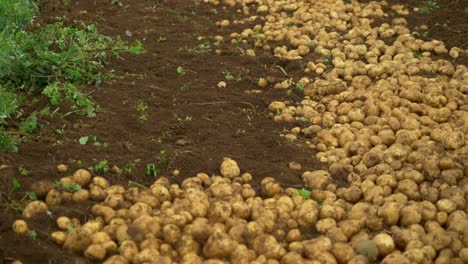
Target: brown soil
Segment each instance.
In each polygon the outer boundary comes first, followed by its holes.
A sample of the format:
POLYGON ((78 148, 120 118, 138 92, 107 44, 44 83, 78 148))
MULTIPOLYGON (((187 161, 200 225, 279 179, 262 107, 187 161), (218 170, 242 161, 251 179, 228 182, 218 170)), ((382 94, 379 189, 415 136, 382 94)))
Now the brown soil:
MULTIPOLYGON (((259 87, 255 85, 258 77, 269 76, 285 78, 278 65, 290 76, 303 75, 301 68, 307 60, 287 62, 257 50, 257 57, 240 56, 238 46, 223 43, 221 56, 214 55, 214 51, 200 53, 192 51, 195 47, 216 35, 226 36, 234 30, 215 27, 214 23, 222 19, 232 19, 241 15, 229 9, 216 8, 194 1, 181 0, 163 1, 159 6, 149 0, 122 0, 123 9, 106 1, 83 0, 68 7, 57 0, 44 5, 41 19, 50 20, 63 15, 70 24, 74 21, 97 24, 101 32, 110 35, 120 35, 129 40, 141 40, 146 52, 139 56, 126 56, 112 61, 107 69, 114 69, 116 78, 99 88, 83 87, 85 91, 93 91, 93 98, 101 107, 96 119, 87 119, 71 115, 61 120, 51 120, 38 136, 21 144, 19 153, 14 155, 0 154, 0 172, 2 199, 0 215, 0 264, 19 258, 26 264, 55 263, 89 263, 87 259, 65 252, 47 238, 56 217, 64 213, 83 219, 88 217, 86 204, 53 208, 51 215, 29 221, 30 227, 37 231, 37 238, 16 236, 11 230, 12 221, 20 217, 13 209, 12 200, 20 200, 33 182, 43 179, 55 180, 63 176, 56 172, 56 164, 67 163, 71 170, 92 166, 102 160, 106 159, 122 168, 131 161, 140 160, 130 175, 105 174, 114 183, 126 184, 129 179, 144 184, 152 182, 155 178, 143 176, 146 163, 157 163, 162 175, 168 176, 173 169, 179 169, 182 175, 170 178, 176 183, 199 172, 215 174, 223 157, 230 156, 238 162, 242 170, 253 173, 256 185, 264 176, 273 176, 285 186, 301 186, 300 173, 287 168, 290 161, 298 161, 302 166, 302 170, 311 170, 321 167, 314 159, 314 153, 305 146, 303 138, 292 144, 279 136, 282 132, 303 124, 275 124, 268 115, 267 106, 272 100, 286 100, 285 91, 278 91, 268 87, 259 94, 245 92, 259 87), (77 140, 83 136, 96 136, 98 142, 107 143, 108 147, 97 147, 89 143, 83 147, 77 140), (148 120, 141 122, 136 106, 141 99, 148 105, 148 120), (13 192, 11 186, 13 177, 19 178, 22 186, 21 191, 13 192), (225 81, 226 71, 241 77, 241 81, 225 81), (20 165, 30 170, 30 175, 21 177, 17 171, 20 165), (228 82, 227 88, 216 88, 218 81, 228 82), (186 70, 186 75, 179 75, 176 70, 180 65, 186 70), (167 162, 161 160, 160 150, 167 151, 167 162), (196 40, 200 35, 207 40, 196 40), (131 32, 131 37, 126 36, 126 31, 131 32)), ((429 26, 429 37, 446 41, 448 47, 466 45, 467 15, 463 13, 462 1, 438 1, 441 7, 428 14, 413 14, 406 16, 411 28, 424 24, 429 26), (436 23, 448 25, 441 28, 436 23)), ((408 1, 391 0, 387 2, 421 6, 424 1, 408 1)), ((466 64, 466 56, 456 62, 466 64)), ((335 179, 339 183, 346 179, 335 179)))

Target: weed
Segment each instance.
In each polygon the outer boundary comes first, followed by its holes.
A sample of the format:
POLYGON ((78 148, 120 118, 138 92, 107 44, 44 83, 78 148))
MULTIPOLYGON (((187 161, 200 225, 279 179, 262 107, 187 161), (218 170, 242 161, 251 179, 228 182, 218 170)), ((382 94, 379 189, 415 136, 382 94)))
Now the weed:
POLYGON ((88 169, 96 173, 106 173, 110 171, 110 167, 107 160, 103 160, 101 161, 92 167, 88 169))
POLYGON ((159 175, 159 171, 154 163, 149 163, 151 164, 147 164, 145 168, 145 174, 148 176, 152 176, 157 177, 159 175))
POLYGON ((176 72, 180 75, 185 75, 185 73, 186 73, 184 68, 182 66, 178 66, 176 70, 176 72))
POLYGON ((296 83, 296 89, 302 92, 303 92, 305 87, 303 83, 296 83))
POLYGON ((13 179, 12 186, 13 184, 13 190, 19 190, 21 187, 20 183, 15 176, 13 179))
POLYGON ((75 192, 81 190, 82 186, 76 183, 72 183, 64 184, 58 181, 54 181, 53 185, 57 190, 65 192, 75 192))
POLYGON ((414 58, 421 58, 422 56, 422 52, 418 50, 417 51, 413 51, 412 53, 414 58))
POLYGON ((430 35, 429 31, 425 31, 422 33, 422 37, 425 39, 428 39, 429 37, 429 33, 430 35))
POLYGON ((35 240, 36 240, 38 235, 36 231, 33 229, 32 229, 27 232, 29 233, 27 233, 30 238, 30 239, 35 240))
POLYGON ((330 54, 325 55, 323 59, 323 63, 327 64, 331 64, 331 63, 333 59, 333 55, 329 53, 330 54))
POLYGON ((186 121, 187 122, 191 122, 192 120, 192 116, 185 116, 185 118, 181 118, 179 117, 178 116, 177 121, 182 122, 186 121))
POLYGON ((185 51, 192 54, 197 54, 208 53, 212 51, 211 43, 207 41, 206 42, 199 44, 195 47, 193 48, 189 48, 183 47, 185 48, 180 48, 179 51, 185 51))
POLYGON ((427 14, 431 13, 433 9, 438 8, 439 8, 439 4, 435 1, 431 0, 427 0, 424 6, 422 6, 419 8, 419 12, 422 14, 427 14))
POLYGON ((89 139, 89 136, 84 136, 79 139, 79 143, 82 145, 86 145, 89 139))
POLYGON ((235 77, 229 72, 226 72, 225 75, 225 79, 229 81, 241 81, 242 79, 240 75, 239 75, 235 77))
POLYGON ((165 37, 160 36, 157 40, 158 43, 161 43, 167 41, 167 38, 165 37))
POLYGON ((65 101, 71 103, 70 110, 66 115, 76 113, 94 117, 96 106, 89 95, 82 93, 76 86, 82 84, 100 85, 106 79, 112 77, 112 73, 99 71, 107 62, 110 57, 117 57, 122 53, 140 54, 143 50, 140 42, 130 45, 119 38, 113 38, 97 33, 97 28, 93 25, 83 25, 79 27, 66 27, 60 22, 50 24, 31 32, 25 30, 28 23, 32 20, 38 9, 32 0, 0 0, 0 150, 17 151, 16 141, 19 139, 11 136, 12 129, 18 128, 21 133, 31 133, 39 128, 39 117, 35 111, 27 117, 23 117, 22 103, 25 99, 18 94, 41 94, 49 98, 50 104, 57 107, 54 112, 59 110, 58 105, 65 101))
POLYGON ((277 109, 276 112, 277 117, 278 116, 282 115, 282 110, 281 109, 277 109))
POLYGON ((37 196, 35 192, 26 192, 26 196, 27 196, 29 200, 37 200, 37 196))
POLYGON ((304 188, 301 188, 303 189, 297 190, 297 191, 299 195, 306 199, 310 199, 311 195, 311 191, 304 188))
POLYGON ((467 14, 468 14, 468 7, 465 7, 464 9, 464 13, 467 14))
POLYGON ((30 173, 31 172, 24 167, 20 166, 18 169, 18 170, 20 174, 20 175, 25 176, 29 175, 30 173))
POLYGON ((302 116, 302 118, 301 116, 299 120, 302 122, 309 122, 310 120, 306 117, 302 116))
POLYGON ((137 105, 136 108, 139 113, 139 120, 142 121, 147 121, 148 117, 148 106, 144 100, 139 100, 137 105))
POLYGON ((139 159, 137 159, 133 161, 126 164, 125 165, 122 169, 121 172, 123 172, 129 175, 132 174, 133 171, 140 162, 141 160, 139 159))
POLYGON ((123 7, 124 6, 122 2, 118 0, 112 0, 111 3, 112 5, 116 5, 120 7, 123 7))

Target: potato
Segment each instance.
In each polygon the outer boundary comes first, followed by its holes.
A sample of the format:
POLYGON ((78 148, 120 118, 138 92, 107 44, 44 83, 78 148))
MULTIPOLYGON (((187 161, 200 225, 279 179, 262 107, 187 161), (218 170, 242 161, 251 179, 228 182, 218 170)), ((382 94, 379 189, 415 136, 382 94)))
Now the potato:
POLYGON ((385 233, 381 233, 377 235, 372 239, 376 246, 377 246, 380 256, 385 256, 389 254, 395 250, 395 245, 392 237, 389 235, 385 233))
POLYGON ((104 201, 107 196, 106 192, 103 189, 96 185, 91 185, 89 191, 89 198, 94 201, 99 202, 104 201))
POLYGON ((37 198, 44 198, 54 187, 53 183, 51 181, 47 180, 40 180, 35 182, 30 186, 30 190, 36 194, 37 198))
POLYGON ((397 251, 394 252, 386 256, 381 262, 381 264, 392 264, 396 263, 403 264, 409 264, 412 262, 397 251))
POLYGON ((305 186, 310 190, 321 189, 323 190, 329 183, 331 178, 330 174, 328 172, 321 170, 311 172, 309 171, 304 172, 301 176, 305 186))
POLYGON ((316 222, 318 223, 315 224, 316 230, 320 233, 324 234, 326 233, 330 230, 336 227, 336 222, 334 219, 330 218, 325 218, 327 219, 322 219, 316 222))
POLYGON ((84 229, 79 227, 74 229, 68 234, 67 238, 64 243, 64 248, 71 251, 75 253, 83 253, 91 243, 91 241, 90 234, 84 229))
POLYGON ((163 237, 166 242, 172 245, 175 245, 182 235, 180 229, 176 225, 172 224, 169 224, 164 226, 162 231, 163 233, 163 237))
POLYGON ((52 241, 59 245, 63 245, 67 238, 67 233, 66 233, 62 231, 56 231, 52 233, 51 233, 50 237, 52 241))
POLYGON ((60 216, 62 217, 58 217, 56 221, 57 227, 61 230, 68 230, 68 229, 73 227, 73 223, 71 219, 65 216, 60 216))
POLYGON ((37 215, 46 213, 48 211, 48 207, 47 206, 44 202, 40 201, 33 201, 27 205, 24 209, 22 213, 22 216, 26 218, 30 218, 37 215))
POLYGON ((310 227, 315 224, 318 219, 319 211, 319 207, 317 203, 315 201, 311 200, 307 200, 301 204, 298 209, 297 217, 297 221, 300 226, 303 227, 310 227))
POLYGON ((13 222, 12 228, 15 233, 20 235, 24 234, 28 232, 28 226, 26 221, 20 219, 13 222))
POLYGON ((100 244, 92 244, 85 250, 84 255, 85 257, 91 260, 98 261, 102 261, 105 257, 107 253, 105 247, 100 244))
POLYGON ((240 176, 240 169, 236 161, 226 157, 227 158, 224 158, 222 163, 221 164, 220 169, 221 175, 227 178, 232 179, 240 176))
POLYGON ((414 224, 418 224, 421 222, 422 218, 422 211, 421 207, 417 204, 413 204, 408 206, 403 207, 400 211, 400 224, 403 226, 408 226, 414 224))
POLYGON ((286 252, 282 247, 277 241, 275 237, 270 235, 264 234, 258 236, 254 239, 252 243, 252 247, 258 255, 263 255, 268 258, 275 259, 280 259, 286 252))
POLYGON ((73 201, 79 203, 77 202, 82 202, 88 200, 90 196, 88 191, 85 189, 81 189, 73 193, 73 201))
POLYGON ((209 237, 203 248, 203 255, 208 258, 222 258, 229 257, 234 249, 233 246, 232 240, 229 235, 221 231, 215 230, 209 237))
POLYGON ((53 189, 48 192, 48 193, 45 200, 46 204, 52 206, 56 205, 60 205, 62 202, 62 193, 59 193, 61 192, 55 189, 53 189))
POLYGON ((113 255, 105 261, 104 260, 103 264, 129 264, 129 260, 125 257, 120 255, 113 255))
POLYGON ((331 252, 339 263, 347 263, 353 258, 355 254, 353 249, 350 245, 346 243, 338 242, 339 243, 334 243, 332 247, 331 252))
POLYGON ((126 240, 122 242, 119 247, 120 255, 124 257, 129 261, 133 260, 133 259, 138 253, 139 252, 138 247, 134 241, 130 240, 126 240))
POLYGON ((91 182, 91 176, 90 172, 84 169, 79 169, 74 173, 72 177, 73 181, 80 185, 80 186, 85 187, 91 182))
POLYGON ((303 243, 304 255, 309 258, 313 259, 316 253, 319 252, 327 251, 331 250, 332 246, 332 242, 328 237, 324 236, 320 236, 313 239, 304 241, 303 243))

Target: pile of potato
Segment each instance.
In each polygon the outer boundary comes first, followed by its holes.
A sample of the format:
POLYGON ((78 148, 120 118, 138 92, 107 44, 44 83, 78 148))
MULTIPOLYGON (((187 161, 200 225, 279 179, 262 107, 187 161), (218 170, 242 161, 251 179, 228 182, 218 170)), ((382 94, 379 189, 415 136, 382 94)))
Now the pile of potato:
MULTIPOLYGON (((448 187, 439 192, 443 198, 434 203, 427 201, 411 201, 407 194, 403 192, 387 195, 389 185, 393 185, 398 189, 400 183, 389 174, 373 177, 377 185, 369 177, 361 184, 352 185, 348 188, 337 188, 328 171, 306 171, 301 175, 305 185, 312 191, 310 197, 306 197, 293 188, 283 188, 274 178, 266 177, 261 182, 260 193, 256 192, 249 183, 253 179, 251 174, 241 172, 237 162, 226 157, 220 165, 220 175, 209 176, 203 172, 183 181, 181 185, 171 184, 167 178, 161 177, 148 188, 126 187, 111 184, 103 177, 91 175, 87 170, 80 169, 71 176, 63 177, 62 182, 79 183, 83 188, 73 193, 50 189, 44 201, 33 201, 23 210, 23 217, 27 219, 46 212, 50 206, 81 201, 85 198, 95 202, 91 209, 94 218, 82 223, 77 219, 61 216, 56 219, 58 230, 50 234, 51 240, 72 252, 83 255, 88 259, 109 264, 132 263, 284 263, 371 263, 381 260, 381 264, 397 261, 408 263, 460 263, 468 261, 468 221, 464 211, 463 190, 448 187), (68 199, 69 196, 80 196, 80 200, 68 199)), ((13 225, 13 230, 19 234, 27 233, 27 222, 18 219, 13 225)))
MULTIPOLYGON (((280 122, 305 121, 306 127, 295 127, 284 137, 294 141, 299 135, 311 138, 306 143, 317 152, 315 157, 328 166, 328 170, 312 181, 303 176, 305 187, 310 188, 315 199, 323 199, 326 192, 332 192, 353 219, 367 219, 358 227, 374 232, 383 232, 379 237, 392 237, 394 241, 387 254, 396 248, 404 252, 402 260, 417 263, 466 263, 467 234, 466 205, 468 189, 468 73, 466 65, 455 65, 456 59, 468 51, 455 47, 448 50, 441 40, 422 40, 417 33, 409 29, 405 18, 393 18, 389 24, 373 25, 375 19, 390 17, 381 9, 389 4, 385 1, 308 1, 239 0, 223 2, 230 5, 234 2, 247 17, 242 21, 233 21, 233 25, 261 19, 263 23, 231 34, 234 43, 249 43, 285 59, 313 58, 304 69, 305 76, 295 82, 291 79, 270 82, 268 77, 259 79, 258 86, 263 88, 269 85, 275 89, 292 89, 303 87, 304 99, 298 103, 289 100, 272 102, 268 107, 274 120, 280 122), (347 178, 347 186, 334 186, 334 178, 347 178), (310 74, 321 75, 315 81, 310 79, 310 74), (250 15, 248 9, 256 9, 256 14, 250 15), (366 212, 353 214, 353 208, 366 212)), ((390 8, 397 14, 407 15, 411 12, 400 4, 390 8)), ((339 220, 325 222, 334 226, 339 220)), ((216 5, 221 1, 209 1, 216 5)), ((342 240, 349 243, 349 237, 342 240)))

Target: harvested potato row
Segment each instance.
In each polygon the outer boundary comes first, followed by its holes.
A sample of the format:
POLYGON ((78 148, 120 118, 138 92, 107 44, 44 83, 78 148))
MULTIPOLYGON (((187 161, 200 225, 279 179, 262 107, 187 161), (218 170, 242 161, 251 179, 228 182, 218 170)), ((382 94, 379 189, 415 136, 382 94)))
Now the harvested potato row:
MULTIPOLYGON (((465 212, 451 198, 465 195, 462 191, 449 186, 441 192, 442 199, 435 203, 428 201, 412 201, 403 193, 384 195, 387 189, 378 185, 367 179, 360 185, 354 185, 347 188, 337 188, 329 171, 307 171, 301 174, 306 187, 312 190, 310 197, 303 196, 294 188, 283 188, 272 176, 262 179, 259 193, 248 183, 253 179, 250 173, 242 173, 236 161, 226 157, 220 165, 220 175, 209 176, 203 172, 186 179, 179 185, 170 183, 167 178, 160 177, 148 188, 125 187, 118 185, 111 185, 101 176, 90 177, 88 188, 101 188, 103 194, 90 209, 95 218, 82 223, 77 219, 61 216, 56 219, 57 231, 50 234, 51 240, 72 252, 82 255, 91 260, 107 263, 221 263, 226 261, 233 263, 369 263, 380 260, 385 264, 398 259, 406 263, 438 263, 466 261, 468 220, 465 212)), ((16 233, 23 234, 27 229, 27 222, 19 220, 12 226, 16 233)), ((43 201, 33 201, 26 208, 48 208, 43 201)), ((397 180, 388 176, 383 181, 398 186, 397 180)), ((68 192, 53 189, 48 192, 58 191, 59 198, 68 192)), ((40 209, 37 213, 24 213, 33 217, 44 211, 40 209)), ((79 175, 90 173, 81 169, 79 175)))

